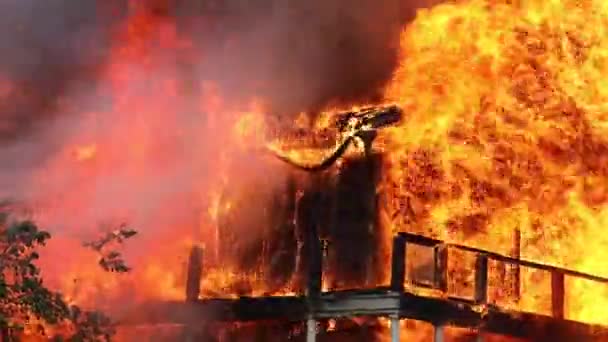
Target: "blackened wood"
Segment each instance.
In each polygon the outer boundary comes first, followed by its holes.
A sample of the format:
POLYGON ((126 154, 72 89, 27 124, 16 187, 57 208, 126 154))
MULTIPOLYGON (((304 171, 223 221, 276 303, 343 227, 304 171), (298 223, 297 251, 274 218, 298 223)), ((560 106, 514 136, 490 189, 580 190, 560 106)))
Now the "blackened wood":
MULTIPOLYGON (((453 298, 432 297, 408 292, 396 293, 389 288, 375 288, 366 290, 338 291, 318 294, 311 303, 310 297, 302 296, 270 297, 198 300, 190 302, 163 302, 136 309, 137 315, 127 315, 125 320, 117 320, 122 325, 144 323, 177 323, 189 325, 196 324, 202 321, 221 321, 226 322, 271 320, 302 321, 308 318, 321 319, 344 317, 371 316, 391 317, 395 315, 405 318, 424 321, 437 325, 450 325, 465 328, 481 328, 485 331, 538 341, 600 341, 608 339, 608 327, 583 323, 537 314, 502 310, 494 306, 490 306, 485 310, 480 312, 477 307, 478 301, 453 298)), ((455 245, 446 246, 481 253, 483 257, 494 259, 508 258, 488 252, 455 245)), ((508 262, 518 264, 527 263, 528 267, 540 269, 548 267, 510 258, 508 262)), ((556 280, 554 287, 562 287, 563 280, 556 280)), ((552 268, 562 274, 569 271, 552 268)), ((408 234, 399 234, 405 241, 408 234)), ((483 268, 478 261, 478 270, 483 268)), ((601 277, 599 281, 607 281, 601 277)))
POLYGON ((296 263, 296 268, 294 274, 294 285, 298 291, 301 289, 310 295, 316 296, 321 290, 323 260, 322 259, 322 248, 319 233, 320 227, 322 223, 321 216, 323 207, 325 203, 323 193, 312 189, 304 194, 297 202, 296 225, 297 252, 296 263))
MULTIPOLYGON (((395 294, 391 291, 380 289, 375 290, 339 291, 320 295, 312 313, 316 318, 370 316, 389 316, 397 314, 401 317, 429 322, 435 325, 448 325, 466 328, 482 328, 486 332, 506 335, 538 341, 602 341, 608 337, 608 327, 552 318, 552 317, 529 313, 504 311, 491 307, 485 312, 479 312, 472 301, 431 297, 409 293, 395 294)), ((306 297, 265 297, 253 298, 200 300, 192 303, 176 302, 150 303, 143 307, 137 308, 136 315, 127 314, 124 319, 118 321, 122 325, 145 323, 162 323, 197 324, 203 321, 222 321, 226 322, 275 320, 284 321, 305 321, 311 313, 306 297)))
POLYGON ((310 259, 307 272, 307 295, 310 297, 318 297, 322 289, 322 279, 323 251, 316 224, 311 226, 306 235, 307 237, 306 243, 308 247, 310 259))
POLYGON ((476 304, 483 304, 487 303, 488 297, 488 259, 487 255, 483 254, 478 254, 476 258, 475 275, 475 291, 474 295, 476 304))
POLYGON ((376 179, 379 169, 379 156, 369 156, 364 158, 354 158, 344 160, 337 179, 334 197, 335 208, 333 222, 329 232, 332 243, 332 259, 331 266, 336 288, 351 288, 368 286, 380 277, 381 267, 378 256, 380 252, 379 248, 383 245, 382 232, 376 228, 376 179))
MULTIPOLYGON (((509 291, 515 303, 519 302, 521 295, 521 287, 520 264, 510 264, 507 269, 509 270, 509 291)), ((517 227, 514 232, 513 244, 512 249, 512 257, 517 260, 521 260, 521 230, 517 227)))
POLYGON ((434 252, 434 271, 433 275, 434 279, 434 286, 438 289, 442 291, 446 292, 448 287, 448 250, 446 245, 439 245, 434 247, 433 254, 434 252))
POLYGON ((203 249, 198 246, 193 246, 190 253, 188 264, 188 268, 186 286, 186 300, 190 302, 195 301, 199 298, 200 292, 200 284, 202 276, 203 249))
POLYGON ((563 273, 559 272, 551 272, 551 282, 552 314, 554 318, 564 319, 565 289, 565 277, 563 273))
POLYGON ((269 230, 271 230, 264 242, 267 246, 266 254, 268 255, 267 260, 263 265, 269 291, 274 292, 284 288, 292 278, 295 266, 297 247, 294 218, 297 186, 293 177, 288 177, 286 186, 284 191, 277 191, 272 198, 269 230))
POLYGON ((406 254, 406 242, 404 236, 398 235, 393 238, 392 258, 391 273, 391 289, 394 291, 403 291, 404 287, 405 276, 406 254))
POLYGON ((402 232, 397 234, 403 236, 408 243, 411 243, 427 247, 433 247, 437 245, 442 243, 442 241, 440 240, 416 234, 402 232))

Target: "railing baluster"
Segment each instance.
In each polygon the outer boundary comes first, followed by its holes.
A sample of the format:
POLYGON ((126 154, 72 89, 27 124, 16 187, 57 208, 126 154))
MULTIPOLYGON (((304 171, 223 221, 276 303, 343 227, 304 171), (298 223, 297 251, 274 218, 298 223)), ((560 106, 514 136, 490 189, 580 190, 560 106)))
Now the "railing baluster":
MULTIPOLYGON (((475 303, 480 305, 487 304, 488 298, 488 257, 485 253, 481 253, 476 256, 475 275, 475 288, 474 297, 475 303)), ((482 334, 481 328, 479 328, 476 338, 476 342, 481 342, 485 339, 482 334)))
POLYGON ((405 237, 401 235, 396 235, 393 240, 392 260, 391 275, 391 290, 399 292, 402 292, 404 288, 405 275, 406 259, 406 248, 407 243, 405 237))
POLYGON ((476 258, 475 279, 475 304, 486 304, 488 299, 487 297, 488 289, 488 256, 484 254, 478 254, 476 258))
POLYGON ((551 286, 552 308, 552 314, 554 318, 560 319, 564 319, 565 289, 565 277, 563 273, 555 271, 551 273, 551 286))
POLYGON ((446 293, 448 289, 448 250, 446 245, 442 244, 434 247, 434 284, 436 288, 446 293))

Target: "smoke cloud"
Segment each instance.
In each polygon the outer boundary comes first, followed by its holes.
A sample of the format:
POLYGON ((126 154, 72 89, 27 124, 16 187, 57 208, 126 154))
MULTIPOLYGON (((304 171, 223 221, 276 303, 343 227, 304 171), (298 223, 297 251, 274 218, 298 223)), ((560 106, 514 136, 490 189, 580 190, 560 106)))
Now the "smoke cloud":
MULTIPOLYGON (((126 220, 142 231, 139 247, 129 252, 134 263, 144 265, 151 256, 165 248, 157 241, 170 241, 200 228, 210 185, 220 179, 216 163, 223 157, 231 117, 218 108, 234 108, 254 98, 263 100, 272 114, 288 118, 301 111, 311 112, 330 105, 378 100, 397 63, 398 38, 404 24, 413 17, 420 2, 357 0, 348 2, 319 0, 293 1, 218 2, 216 8, 201 9, 197 1, 143 1, 158 20, 142 23, 148 31, 157 32, 138 40, 148 51, 145 60, 120 60, 116 55, 115 28, 126 18, 99 11, 99 0, 14 0, 0 2, 0 183, 0 199, 12 199, 41 211, 39 222, 46 228, 74 239, 51 247, 48 253, 64 261, 62 269, 77 272, 79 260, 68 261, 65 252, 77 250, 76 242, 91 236, 88 227, 114 220, 126 220), (173 23, 177 24, 178 36, 187 38, 199 53, 187 58, 159 44, 173 23), (200 107, 199 101, 218 94, 224 105, 200 107), (76 160, 79 154, 95 153, 99 154, 90 160, 76 160), (204 84, 214 84, 213 90, 205 88, 204 84)), ((272 178, 279 183, 283 175, 259 160, 241 157, 232 168, 240 178, 272 178)))

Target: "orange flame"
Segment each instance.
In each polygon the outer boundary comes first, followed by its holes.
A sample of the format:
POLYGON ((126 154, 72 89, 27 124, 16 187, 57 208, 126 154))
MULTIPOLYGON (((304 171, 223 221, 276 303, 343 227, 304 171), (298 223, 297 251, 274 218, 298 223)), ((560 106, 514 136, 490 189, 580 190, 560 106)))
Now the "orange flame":
MULTIPOLYGON (((402 62, 386 92, 387 98, 400 103, 406 109, 408 120, 388 134, 385 178, 381 187, 387 196, 386 225, 393 231, 413 231, 446 239, 508 253, 515 228, 522 231, 521 257, 604 276, 608 275, 606 265, 608 236, 602 232, 608 210, 605 184, 608 178, 604 164, 608 144, 605 117, 608 89, 605 83, 607 40, 605 35, 607 7, 600 1, 507 1, 473 0, 420 11, 416 19, 402 34, 401 43, 402 62)), ((568 317, 595 323, 608 323, 608 288, 571 280, 567 285, 568 299, 568 317)), ((543 307, 548 291, 537 282, 538 275, 525 275, 522 280, 529 303, 519 303, 525 309, 535 311, 543 307)))

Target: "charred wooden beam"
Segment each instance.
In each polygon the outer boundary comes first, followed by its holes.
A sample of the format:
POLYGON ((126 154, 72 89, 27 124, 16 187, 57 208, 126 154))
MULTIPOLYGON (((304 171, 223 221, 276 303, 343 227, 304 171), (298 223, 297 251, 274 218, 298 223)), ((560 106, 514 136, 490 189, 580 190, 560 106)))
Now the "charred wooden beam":
MULTIPOLYGON (((512 263, 508 265, 508 274, 509 292, 511 296, 515 303, 519 303, 521 296, 521 271, 519 263, 512 263)), ((514 230, 513 244, 511 254, 512 257, 517 260, 521 259, 521 232, 519 228, 514 230)))
POLYGON ((191 303, 177 302, 149 304, 144 308, 139 308, 139 315, 131 315, 129 320, 123 320, 121 324, 158 323, 195 324, 205 321, 264 321, 268 320, 289 321, 306 321, 310 316, 316 319, 364 316, 395 316, 429 322, 437 326, 456 326, 466 328, 482 328, 487 332, 534 340, 569 341, 593 341, 608 338, 608 328, 569 320, 562 320, 538 314, 504 311, 497 308, 490 308, 485 312, 478 311, 474 302, 458 299, 448 299, 423 296, 407 292, 399 294, 386 289, 342 291, 321 294, 315 307, 311 310, 304 296, 246 298, 230 299, 206 299, 191 303))
POLYGON ((486 304, 488 297, 488 259, 487 255, 483 254, 479 254, 476 259, 475 280, 475 286, 474 299, 476 304, 486 304))
MULTIPOLYGON (((375 137, 375 131, 398 123, 401 119, 402 115, 402 111, 400 107, 393 105, 383 106, 366 108, 360 111, 341 113, 336 113, 332 129, 336 130, 335 140, 331 147, 324 153, 319 155, 319 159, 312 162, 303 162, 296 159, 292 155, 278 147, 277 141, 267 143, 266 150, 280 160, 285 162, 299 169, 312 172, 325 170, 332 166, 345 152, 353 141, 362 141, 367 152, 371 147, 371 143, 375 137)), ((304 148, 309 148, 312 146, 301 146, 304 148)), ((297 150, 297 148, 291 148, 291 150, 297 150)))
MULTIPOLYGON (((395 290, 402 286, 402 277, 406 243, 417 243, 428 246, 439 246, 441 241, 401 232, 395 239, 393 280, 390 288, 380 288, 323 292, 317 289, 319 277, 315 276, 307 295, 297 296, 218 299, 192 300, 188 302, 168 302, 152 304, 137 309, 138 315, 128 315, 120 323, 124 325, 142 323, 177 323, 191 326, 201 322, 265 321, 312 322, 332 318, 344 318, 362 316, 389 317, 395 325, 400 317, 428 322, 436 327, 455 326, 532 340, 569 341, 594 341, 608 339, 608 327, 563 319, 563 276, 577 272, 534 263, 454 244, 444 244, 445 248, 455 248, 477 253, 476 272, 476 293, 472 299, 423 295, 413 291, 395 290), (486 304, 488 259, 502 260, 520 266, 524 264, 528 267, 553 270, 554 316, 506 310, 490 305, 485 305, 483 310, 479 310, 479 304, 486 304)), ((601 283, 608 284, 608 279, 582 274, 581 278, 594 279, 601 283)), ((313 230, 309 238, 315 238, 313 230)), ((316 238, 319 254, 321 249, 316 238)), ((311 270, 319 269, 311 266, 311 270)))
POLYGON ((433 278, 434 276, 434 286, 438 289, 444 292, 447 292, 448 284, 448 249, 446 245, 441 244, 434 247, 433 253, 434 253, 433 259, 435 264, 433 278))
POLYGON ((198 246, 193 246, 191 250, 189 258, 187 275, 186 288, 186 301, 191 302, 198 300, 200 293, 200 284, 202 277, 202 267, 203 249, 198 246))
POLYGON ((394 237, 393 242, 392 256, 391 279, 391 290, 400 292, 403 291, 404 287, 405 276, 406 258, 406 239, 402 236, 399 235, 394 237))
POLYGON ((563 273, 559 272, 551 272, 551 292, 552 302, 551 300, 552 308, 552 314, 554 318, 562 319, 564 318, 565 308, 564 304, 565 296, 565 277, 563 273))
POLYGON ((309 250, 308 254, 310 258, 308 265, 307 276, 307 296, 314 298, 318 297, 322 290, 322 279, 323 251, 317 229, 318 228, 314 225, 310 227, 306 233, 306 245, 309 250))
POLYGON ((371 155, 364 158, 351 158, 345 159, 336 178, 333 202, 334 209, 332 221, 328 226, 328 236, 332 243, 332 257, 330 265, 333 283, 329 285, 340 289, 371 286, 383 275, 382 260, 377 256, 380 252, 378 247, 382 245, 382 231, 374 228, 377 220, 376 209, 377 200, 376 183, 380 162, 378 155, 371 155))

